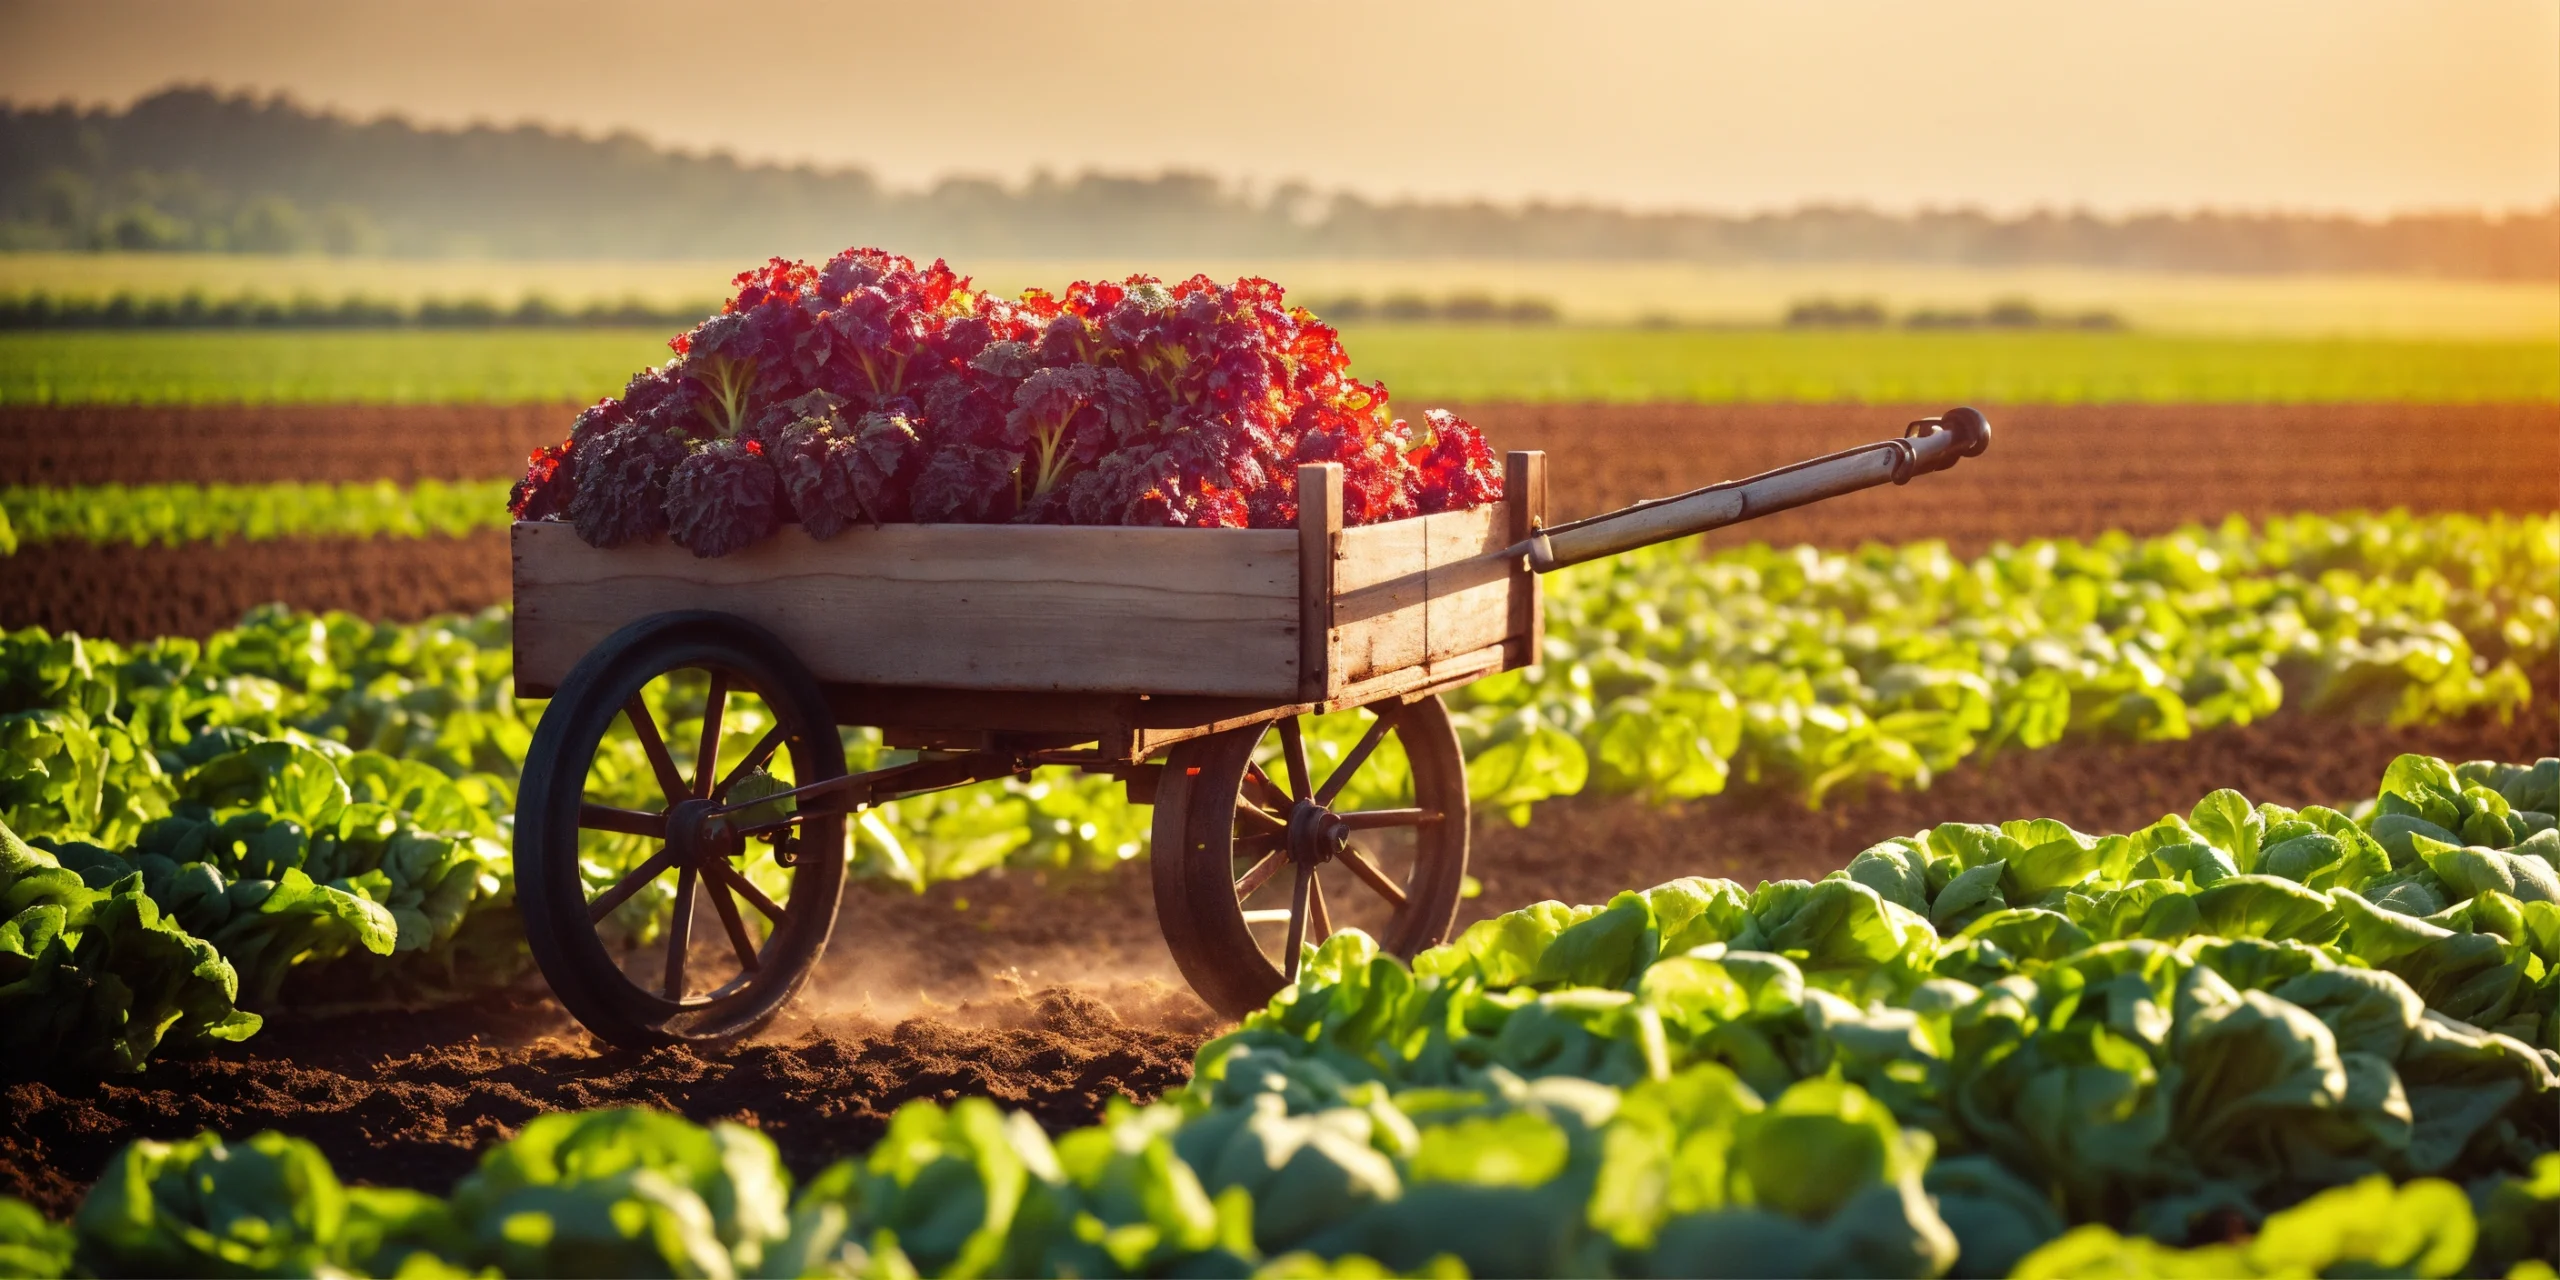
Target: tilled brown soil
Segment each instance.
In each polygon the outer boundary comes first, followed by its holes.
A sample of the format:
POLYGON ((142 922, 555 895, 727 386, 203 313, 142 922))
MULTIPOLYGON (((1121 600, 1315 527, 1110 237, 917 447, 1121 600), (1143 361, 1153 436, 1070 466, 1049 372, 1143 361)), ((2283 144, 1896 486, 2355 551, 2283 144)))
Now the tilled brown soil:
POLYGON ((893 1109, 909 1099, 986 1096, 1058 1130, 1094 1121, 1110 1097, 1151 1098, 1188 1078, 1192 1053, 1212 1028, 1204 1009, 1161 1009, 1171 992, 1052 989, 886 1022, 845 1015, 818 1027, 803 1016, 781 1033, 722 1051, 615 1051, 588 1037, 539 991, 436 1013, 277 1023, 234 1054, 206 1060, 158 1063, 138 1077, 94 1082, 20 1083, 0 1091, 0 1193, 29 1199, 54 1217, 67 1216, 115 1148, 132 1138, 181 1138, 209 1128, 234 1137, 275 1128, 317 1142, 343 1175, 362 1182, 443 1190, 473 1167, 480 1152, 542 1113, 635 1104, 757 1127, 771 1137, 800 1177, 876 1141, 893 1109))
POLYGON ((112 483, 237 483, 472 480, 521 474, 531 449, 565 437, 577 405, 434 405, 386 406, 280 405, 276 406, 140 406, 0 407, 0 485, 92 485, 112 483))
POLYGON ((17 555, 0 556, 0 630, 32 625, 124 641, 172 635, 201 637, 234 625, 249 608, 278 601, 313 610, 342 609, 378 621, 413 621, 441 612, 474 610, 511 599, 508 533, 493 528, 456 538, 300 539, 142 547, 53 542, 23 546, 17 555))
MULTIPOLYGON (((2425 406, 2387 405, 2218 405, 1984 406, 1995 428, 1991 451, 1946 472, 1772 516, 1712 537, 1835 546, 1943 537, 1968 554, 1997 541, 2052 536, 2086 537, 2117 528, 2144 535, 2225 517, 2403 507, 2416 511, 2524 512, 2560 510, 2560 404, 2425 406)), ((1551 509, 1559 519, 1588 515, 1898 434, 1907 421, 1943 411, 1948 406, 1690 405, 1593 406, 1487 405, 1466 410, 1498 448, 1549 451, 1551 509)))
MULTIPOLYGON (((939 886, 921 896, 870 885, 849 891, 826 968, 783 1021, 755 1043, 724 1050, 605 1051, 532 986, 510 998, 422 1015, 276 1021, 270 1030, 215 1059, 159 1063, 137 1078, 19 1084, 0 1090, 0 1190, 64 1215, 115 1148, 131 1138, 280 1129, 315 1140, 349 1177, 441 1189, 472 1167, 477 1152, 541 1112, 629 1103, 754 1124, 771 1134, 799 1173, 869 1144, 902 1100, 987 1095, 1057 1128, 1093 1121, 1111 1096, 1147 1100, 1187 1078, 1191 1053, 1222 1025, 1183 987, 1156 930, 1144 864, 1100 874, 1007 873, 939 886)), ((2392 756, 2411 749, 2456 758, 2526 759, 2560 752, 2560 699, 2547 679, 2530 714, 2400 731, 2291 716, 2181 742, 2069 746, 1960 768, 1923 792, 1879 791, 1808 813, 1785 795, 1753 791, 1666 809, 1603 796, 1546 802, 1525 830, 1480 815, 1472 860, 1484 892, 1465 906, 1462 923, 1547 898, 1585 903, 1689 873, 1757 879, 1822 875, 1877 839, 1949 820, 2051 815, 2088 830, 2123 830, 2187 808, 2218 785, 2287 805, 2366 798, 2392 756)))

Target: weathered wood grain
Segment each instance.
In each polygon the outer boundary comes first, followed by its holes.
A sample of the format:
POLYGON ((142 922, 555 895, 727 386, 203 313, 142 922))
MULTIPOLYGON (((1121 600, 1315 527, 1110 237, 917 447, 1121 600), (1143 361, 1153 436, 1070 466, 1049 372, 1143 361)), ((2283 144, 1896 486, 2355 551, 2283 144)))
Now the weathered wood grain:
POLYGON ((1436 680, 1439 663, 1503 644, 1511 625, 1510 566, 1485 554, 1506 545, 1507 517, 1503 508, 1488 507, 1470 511, 1450 512, 1345 530, 1335 572, 1335 602, 1331 661, 1333 694, 1406 669, 1436 680))
POLYGON ((1325 698, 1333 681, 1330 667, 1335 567, 1342 540, 1344 515, 1343 470, 1339 463, 1302 464, 1297 474, 1298 515, 1297 548, 1299 581, 1300 629, 1299 697, 1310 702, 1325 698))
POLYGON ((1118 750, 1174 737, 1281 706, 1346 705, 1446 686, 1526 659, 1515 627, 1535 624, 1535 580, 1494 553, 1524 518, 1510 504, 1344 529, 1338 465, 1302 467, 1298 530, 1186 530, 1042 526, 894 525, 815 542, 796 526, 734 555, 702 560, 668 544, 598 551, 563 524, 521 523, 513 528, 517 687, 526 694, 548 693, 586 653, 621 626, 659 612, 699 608, 731 613, 771 630, 844 700, 836 711, 938 745, 998 732, 1099 734, 1118 750), (1140 695, 1232 702, 1154 709, 1140 695), (1026 697, 1020 715, 1008 724, 1005 697, 1026 697))
POLYGON ((1426 539, 1423 519, 1407 519, 1343 530, 1334 571, 1329 674, 1333 691, 1424 662, 1427 652, 1424 605, 1428 590, 1426 539))
MULTIPOLYGON (((1505 454, 1506 536, 1510 545, 1524 541, 1547 522, 1548 482, 1547 458, 1543 450, 1511 451, 1505 454)), ((1522 561, 1513 567, 1511 583, 1511 611, 1508 624, 1510 653, 1504 664, 1511 669, 1536 663, 1543 648, 1542 579, 1522 561)))
POLYGON ((1426 558, 1425 665, 1435 664, 1503 642, 1510 630, 1514 563, 1492 555, 1510 543, 1504 509, 1489 507, 1476 510, 1438 514, 1422 518, 1426 558))
POLYGON ((514 527, 516 676, 521 689, 551 689, 593 645, 632 620, 672 609, 713 609, 738 615, 776 632, 823 682, 973 689, 1231 695, 1290 701, 1298 696, 1300 611, 1297 536, 1289 531, 942 525, 904 525, 852 530, 821 543, 795 527, 731 556, 700 560, 672 544, 597 550, 564 524, 520 523, 514 527))

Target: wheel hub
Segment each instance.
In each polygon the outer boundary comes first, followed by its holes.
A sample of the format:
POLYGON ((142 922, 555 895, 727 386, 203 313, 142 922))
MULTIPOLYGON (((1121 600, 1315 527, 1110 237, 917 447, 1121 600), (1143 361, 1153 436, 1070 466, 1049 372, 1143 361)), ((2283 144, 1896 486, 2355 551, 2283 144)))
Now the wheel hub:
POLYGON ((1350 843, 1351 830, 1326 806, 1309 799, 1301 799, 1292 808, 1288 828, 1288 855, 1292 861, 1307 865, 1318 865, 1336 859, 1350 843))
POLYGON ((700 866, 710 858, 732 859, 738 856, 742 842, 725 820, 711 815, 722 805, 709 799, 688 799, 680 802, 667 812, 668 843, 680 864, 700 866))

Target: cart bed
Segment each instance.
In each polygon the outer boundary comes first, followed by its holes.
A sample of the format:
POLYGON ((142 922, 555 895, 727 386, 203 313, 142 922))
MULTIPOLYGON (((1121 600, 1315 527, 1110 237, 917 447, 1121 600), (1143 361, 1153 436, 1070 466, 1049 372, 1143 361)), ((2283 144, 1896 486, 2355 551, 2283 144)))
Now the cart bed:
POLYGON ((1304 469, 1299 530, 1177 529, 1008 525, 899 525, 852 529, 821 543, 796 526, 731 556, 703 559, 669 543, 604 550, 585 545, 567 523, 521 521, 513 527, 515 678, 520 695, 547 696, 580 658, 625 624, 668 610, 716 609, 764 626, 786 642, 817 678, 857 706, 890 690, 1215 699, 1219 709, 1360 701, 1453 682, 1533 659, 1539 580, 1520 563, 1487 556, 1525 536, 1544 487, 1536 457, 1512 459, 1514 500, 1499 505, 1343 529, 1338 467, 1304 469))

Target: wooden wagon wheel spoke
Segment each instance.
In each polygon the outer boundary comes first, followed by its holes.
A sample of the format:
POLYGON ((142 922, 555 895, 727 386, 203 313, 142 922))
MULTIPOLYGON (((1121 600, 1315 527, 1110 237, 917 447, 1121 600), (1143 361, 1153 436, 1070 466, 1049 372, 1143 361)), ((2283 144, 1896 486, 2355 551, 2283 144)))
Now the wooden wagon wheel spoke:
POLYGON ((1408 899, 1404 890, 1364 852, 1353 846, 1346 845, 1337 855, 1337 859, 1393 906, 1401 909, 1408 899))
POLYGON ((1377 715, 1364 735, 1312 797, 1316 804, 1329 806, 1383 739, 1393 724, 1386 715, 1377 715))
POLYGON ((1265 854, 1234 882, 1236 897, 1240 903, 1268 882, 1287 861, 1285 853, 1277 847, 1265 854))
POLYGON ((660 875, 677 860, 673 847, 664 847, 626 875, 604 894, 587 904, 590 923, 601 921, 660 875))
POLYGON ((724 860, 714 860, 706 864, 709 877, 725 885, 776 926, 785 923, 788 913, 786 908, 777 904, 743 873, 724 860))
POLYGON ((710 610, 680 608, 631 621, 598 644, 559 681, 525 749, 513 833, 516 902, 529 951, 563 1007, 589 1030, 620 1047, 725 1042, 766 1023, 807 983, 833 934, 845 876, 846 813, 832 790, 848 778, 842 737, 826 690, 783 642, 752 622, 710 610), (749 844, 750 820, 787 810, 790 839, 749 844), (761 790, 768 775, 814 791, 756 805, 734 805, 761 790))
POLYGON ((1240 814, 1247 815, 1257 822, 1275 827, 1285 828, 1287 814, 1294 808, 1294 802, 1278 784, 1257 770, 1238 787, 1237 806, 1240 814))
POLYGON ((1240 836, 1235 839, 1233 854, 1238 857, 1256 856, 1275 850, 1284 850, 1287 846, 1287 836, 1285 830, 1270 830, 1251 836, 1240 836))
POLYGON ((685 994, 685 976, 693 912, 693 902, 697 873, 694 865, 688 864, 680 869, 673 913, 668 930, 664 977, 662 988, 665 1000, 681 1002, 685 994))
POLYGON ((741 761, 724 775, 711 794, 711 799, 724 801, 737 782, 748 773, 762 767, 785 740, 788 732, 777 722, 755 745, 741 761))
POLYGON ((701 739, 697 757, 692 795, 698 798, 709 798, 716 774, 718 747, 720 739, 728 689, 728 676, 725 671, 715 670, 710 673, 710 682, 703 715, 701 739))
POLYGON ((579 812, 579 828, 584 829, 640 836, 661 840, 665 838, 665 819, 664 814, 625 809, 582 801, 579 812))
POLYGON ((1299 970, 1300 954, 1305 941, 1309 905, 1314 874, 1313 863, 1297 863, 1283 957, 1283 975, 1288 980, 1294 983, 1299 970))
POLYGON ((1286 819, 1240 795, 1237 805, 1237 817, 1240 822, 1259 827, 1268 832, 1285 832, 1287 825, 1286 819))
POLYGON ((1304 972, 1304 951, 1354 923, 1375 932, 1382 952, 1407 958, 1446 939, 1454 923, 1466 869, 1466 767, 1454 727, 1437 697, 1356 710, 1365 718, 1317 723, 1277 719, 1178 744, 1168 758, 1155 821, 1154 890, 1169 947, 1186 978, 1220 1013, 1242 1018, 1304 972), (1339 796, 1373 789, 1349 784, 1353 776, 1384 773, 1381 754, 1397 764, 1394 795, 1335 811, 1339 796), (1325 762, 1321 778, 1283 771, 1309 761, 1311 737, 1348 748, 1325 762), (1354 889, 1322 871, 1333 860, 1365 886, 1354 889), (1287 781, 1306 789, 1294 797, 1280 794, 1287 781))
POLYGON ((716 874, 706 878, 708 882, 703 886, 703 894, 711 901, 743 971, 749 975, 759 970, 757 947, 750 935, 727 885, 716 874))
POLYGON ((625 704, 623 711, 650 764, 667 802, 672 804, 686 797, 689 792, 641 695, 635 691, 625 704))
POLYGON ((1289 797, 1294 800, 1307 798, 1310 793, 1310 771, 1302 727, 1296 716, 1280 719, 1278 723, 1279 735, 1282 741, 1290 785, 1289 797))
POLYGON ((1335 820, 1349 830, 1366 830, 1428 825, 1440 822, 1442 816, 1438 811, 1419 808, 1397 808, 1377 810, 1338 812, 1334 816, 1335 820))

